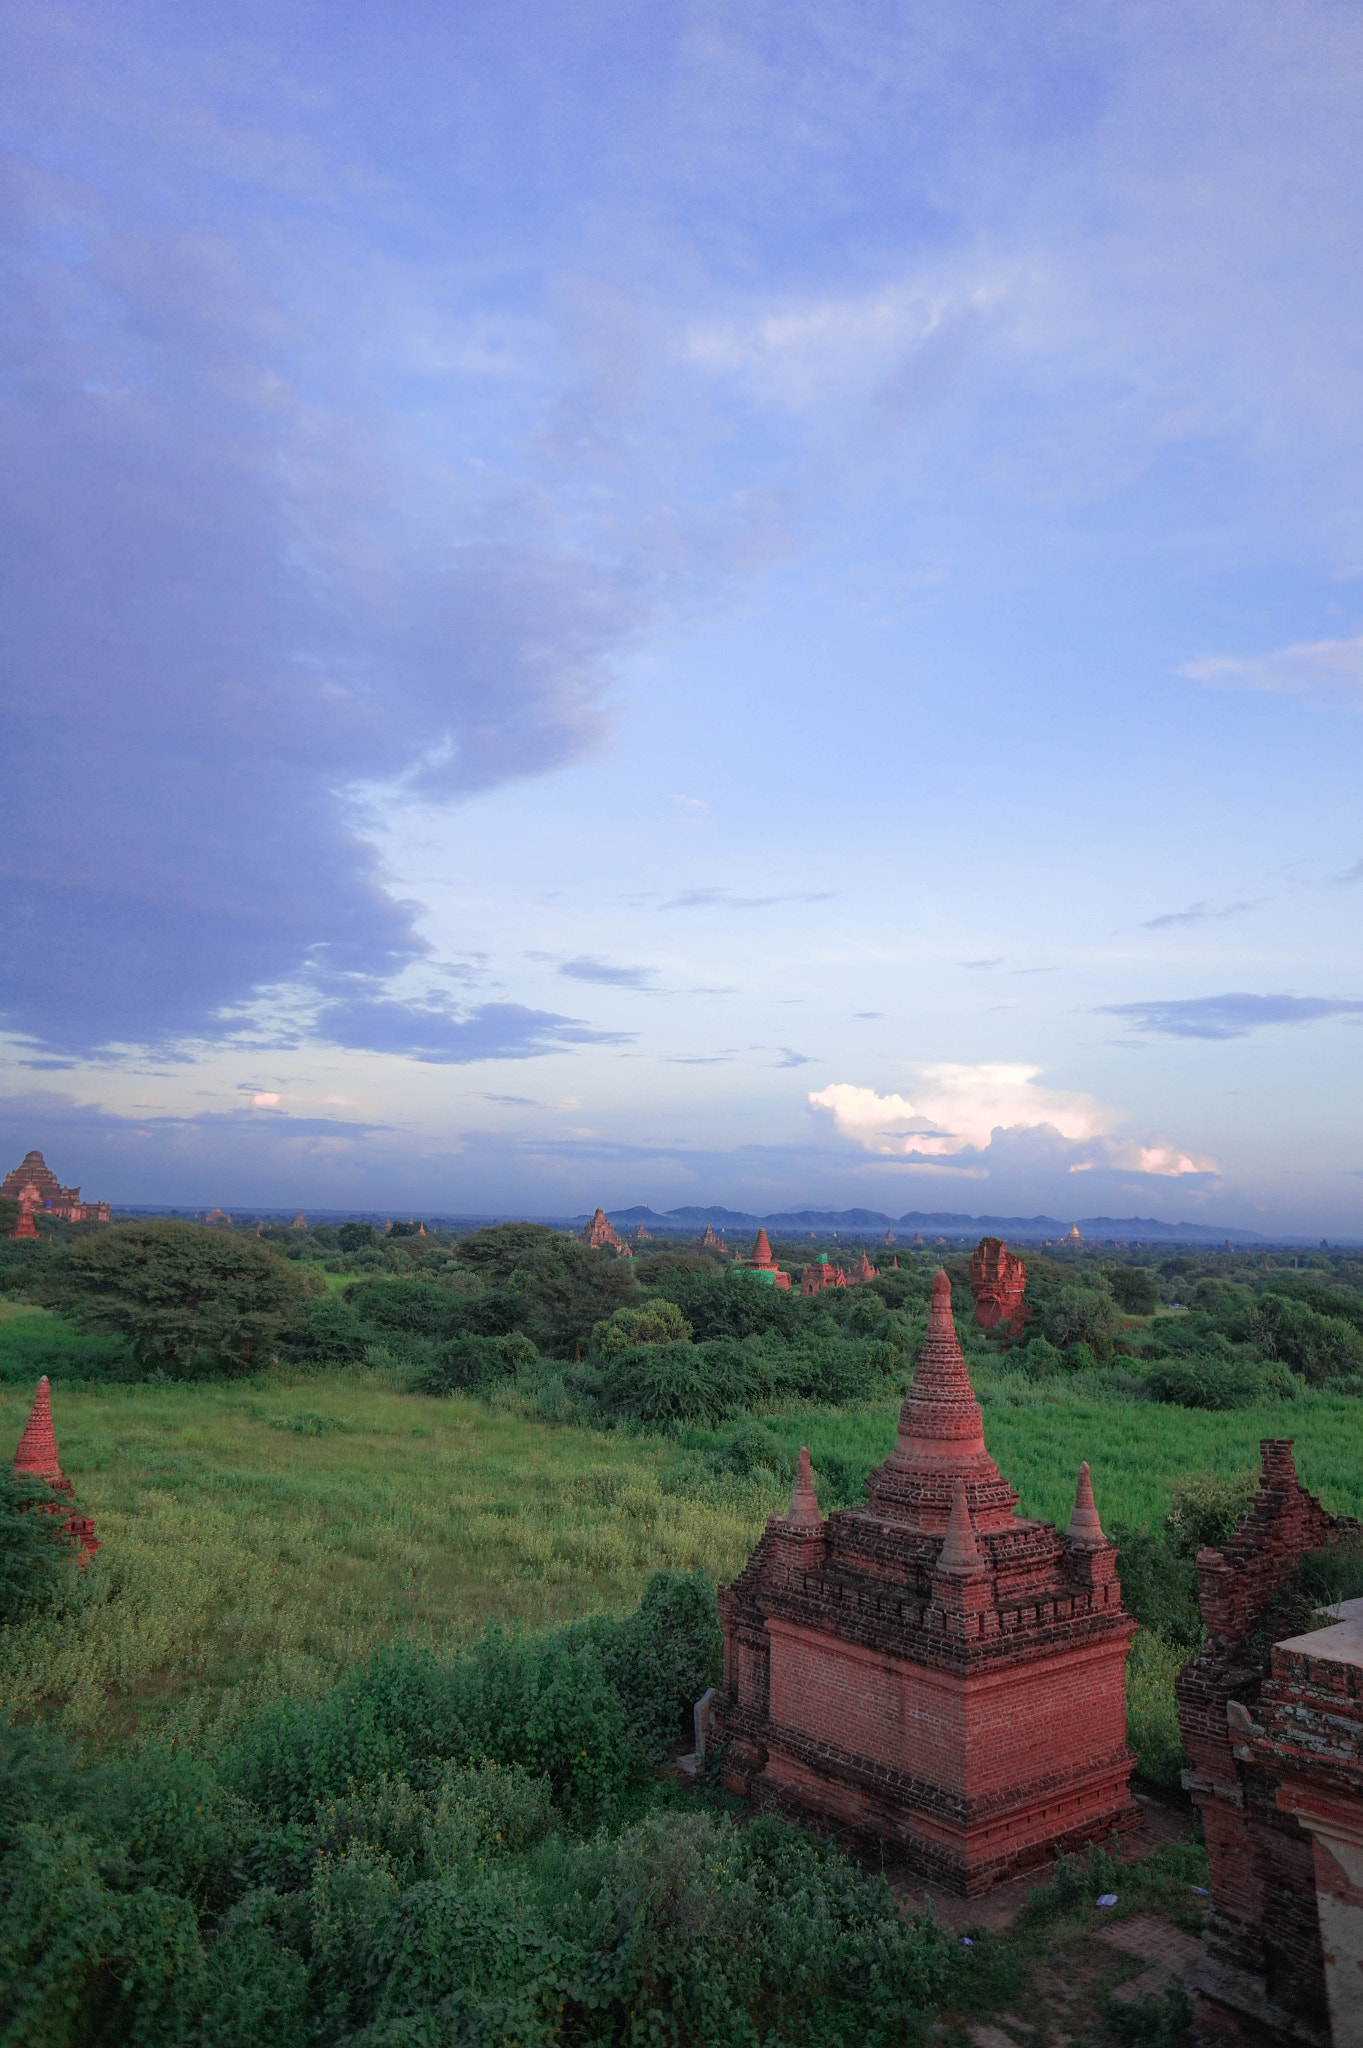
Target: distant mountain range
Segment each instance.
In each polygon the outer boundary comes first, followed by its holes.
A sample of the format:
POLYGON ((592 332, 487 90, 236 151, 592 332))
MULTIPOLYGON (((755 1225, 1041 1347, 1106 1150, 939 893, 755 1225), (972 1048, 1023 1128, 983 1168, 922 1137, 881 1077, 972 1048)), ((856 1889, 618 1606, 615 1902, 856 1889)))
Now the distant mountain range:
MULTIPOLYGON (((634 1228, 640 1223, 656 1235, 695 1235, 709 1225, 713 1230, 744 1231, 763 1227, 786 1234, 835 1231, 851 1237, 885 1233, 886 1229, 901 1233, 954 1237, 993 1235, 1021 1242, 1065 1238, 1072 1223, 1052 1216, 1011 1217, 944 1212, 908 1212, 898 1217, 862 1208, 839 1211, 816 1209, 761 1214, 737 1211, 720 1206, 684 1206, 663 1213, 638 1205, 606 1212, 616 1229, 634 1228)), ((1084 1240, 1252 1245, 1269 1241, 1259 1233, 1226 1226, 1184 1222, 1169 1223, 1153 1218, 1073 1218, 1084 1240)))

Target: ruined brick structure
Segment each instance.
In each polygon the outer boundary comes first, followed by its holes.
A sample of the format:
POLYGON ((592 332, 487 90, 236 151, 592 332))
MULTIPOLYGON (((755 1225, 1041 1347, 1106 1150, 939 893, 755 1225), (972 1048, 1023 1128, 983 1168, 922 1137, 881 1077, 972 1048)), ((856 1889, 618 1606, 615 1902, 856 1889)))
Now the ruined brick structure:
POLYGON ((1202 1814, 1211 1870, 1207 1957, 1192 1973, 1200 2038, 1254 2048, 1281 2041, 1363 2048, 1363 1603, 1350 1603, 1342 1619, 1324 1630, 1274 1643, 1264 1625, 1274 1601, 1307 1553, 1359 1538, 1358 1523, 1329 1515, 1297 1481, 1290 1440, 1264 1440, 1260 1491, 1229 1541, 1198 1553, 1199 1601, 1208 1639, 1177 1679, 1179 1725, 1190 1764, 1184 1780, 1202 1814))
MULTIPOLYGON (((110 1221, 109 1203, 82 1203, 79 1188, 62 1187, 47 1165, 41 1152, 33 1149, 0 1183, 0 1196, 18 1200, 24 1209, 40 1211, 69 1222, 110 1221)), ((28 1236, 37 1234, 31 1227, 13 1234, 28 1236)))
POLYGON ((41 1511, 63 1516, 66 1528, 79 1552, 78 1562, 83 1566, 100 1546, 94 1535, 94 1521, 66 1504, 73 1491, 72 1484, 61 1472, 51 1413, 49 1379, 44 1375, 39 1381, 28 1419, 13 1459, 13 1470, 16 1477, 42 1481, 58 1498, 41 1511))
POLYGON ((973 1896, 1008 1874, 1135 1821, 1125 1737, 1125 1657, 1134 1623, 1122 1608, 1115 1550, 1101 1530, 1085 1465, 1081 1467, 1074 1515, 1067 1534, 1016 1513, 1017 1497, 991 1458, 953 1324, 949 1281, 940 1271, 934 1281, 929 1329, 901 1415, 896 1449, 867 1482, 867 1505, 820 1516, 805 1452, 787 1516, 774 1516, 740 1579, 719 1593, 726 1667, 713 1722, 727 1788, 763 1807, 789 1811, 850 1840, 886 1851, 947 1889, 973 1896))
POLYGON ((993 1237, 983 1237, 970 1260, 969 1281, 979 1326, 986 1330, 1002 1328, 1015 1337, 1019 1335, 1028 1317, 1023 1302, 1026 1280, 1025 1265, 1021 1259, 1009 1253, 1003 1240, 993 1237))

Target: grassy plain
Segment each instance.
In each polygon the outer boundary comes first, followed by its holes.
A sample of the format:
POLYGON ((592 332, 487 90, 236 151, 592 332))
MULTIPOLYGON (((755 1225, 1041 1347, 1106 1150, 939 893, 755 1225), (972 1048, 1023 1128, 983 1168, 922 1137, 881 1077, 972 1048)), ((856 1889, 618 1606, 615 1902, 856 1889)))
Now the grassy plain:
MULTIPOLYGON (((57 1382, 53 1401, 63 1463, 103 1541, 70 1612, 6 1630, 0 1649, 0 1710, 43 1717, 99 1739, 153 1730, 226 1731, 268 1695, 317 1693, 344 1667, 398 1636, 422 1636, 437 1645, 468 1641, 492 1619, 533 1627, 598 1610, 629 1611, 656 1568, 703 1569, 722 1581, 738 1571, 785 1488, 767 1476, 711 1475, 706 1460, 733 1431, 691 1432, 681 1440, 553 1425, 471 1398, 430 1399, 394 1391, 373 1374, 336 1372, 247 1383, 140 1385, 57 1382)), ((1228 1475, 1255 1466, 1261 1436, 1294 1435, 1301 1478, 1334 1512, 1363 1513, 1363 1402, 1318 1394, 1260 1410, 1208 1413, 1096 1398, 1069 1382, 1034 1388, 981 1379, 988 1444, 1031 1514, 1066 1522, 1079 1458, 1088 1457, 1104 1519, 1149 1526, 1167 1510, 1169 1482, 1195 1471, 1228 1475)), ((768 1416, 767 1427, 791 1449, 808 1443, 816 1469, 838 1474, 824 1497, 856 1498, 860 1479, 894 1443, 895 1403, 857 1409, 811 1409, 768 1416)), ((1145 1638, 1132 1665, 1131 1708, 1146 1745, 1172 1739, 1170 1690, 1177 1657, 1145 1638)), ((18 1439, 32 1383, 0 1387, 0 1444, 18 1439)))

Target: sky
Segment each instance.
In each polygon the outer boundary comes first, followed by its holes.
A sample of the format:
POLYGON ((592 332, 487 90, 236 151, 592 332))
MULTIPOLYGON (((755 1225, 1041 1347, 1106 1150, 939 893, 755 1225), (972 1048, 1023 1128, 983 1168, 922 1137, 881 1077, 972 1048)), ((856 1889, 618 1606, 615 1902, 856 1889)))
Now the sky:
POLYGON ((1358 797, 1363 726, 1363 14, 1334 0, 804 5, 471 0, 469 5, 5 5, 0 10, 0 1145, 113 1202, 568 1215, 604 1202, 1162 1217, 1285 1233, 1363 1236, 1363 820, 1358 797))

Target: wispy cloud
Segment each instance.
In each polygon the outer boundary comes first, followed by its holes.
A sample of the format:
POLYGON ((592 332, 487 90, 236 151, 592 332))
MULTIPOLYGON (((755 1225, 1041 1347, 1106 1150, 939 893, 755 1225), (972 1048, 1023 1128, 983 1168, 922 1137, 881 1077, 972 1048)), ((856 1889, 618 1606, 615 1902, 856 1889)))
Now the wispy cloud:
POLYGON ((682 891, 659 906, 663 910, 714 908, 738 910, 760 910, 784 904, 802 904, 831 900, 834 892, 790 892, 760 896, 742 896, 724 888, 693 888, 682 891))
POLYGON ((1003 956, 966 960, 959 963, 962 968, 970 970, 990 969, 1001 965, 1003 956))
POLYGON ((580 956, 563 962, 556 971, 562 976, 584 982, 637 989, 646 989, 656 982, 658 969, 641 966, 615 965, 591 956, 580 956))
POLYGON ((1220 907, 1198 902, 1181 911, 1164 913, 1143 922, 1142 929, 1158 930, 1195 925, 1203 922, 1230 918, 1261 906, 1265 898, 1240 900, 1220 907))
POLYGON ((1170 1036, 1222 1040, 1243 1036, 1257 1029, 1277 1025, 1299 1025, 1327 1019, 1363 1017, 1363 1001, 1277 994, 1259 995, 1239 992, 1188 999, 1158 999, 1101 1006, 1099 1012, 1124 1018, 1139 1031, 1170 1036))
POLYGON ((1257 656, 1206 656, 1182 665, 1179 674, 1212 687, 1275 693, 1319 696, 1363 708, 1363 636, 1351 639, 1326 639, 1298 643, 1257 656))
POLYGON ((510 1003, 486 1003, 462 1014, 421 1003, 360 996, 327 1003, 318 1013, 314 1029, 318 1036, 348 1048, 402 1055, 426 1064, 465 1064, 494 1059, 525 1059, 573 1049, 587 1044, 616 1045, 631 1043, 636 1034, 600 1031, 579 1020, 510 1003))
POLYGON ((775 1065, 780 1068, 795 1068, 807 1064, 816 1063, 813 1057, 804 1055, 790 1048, 781 1048, 775 1065))

